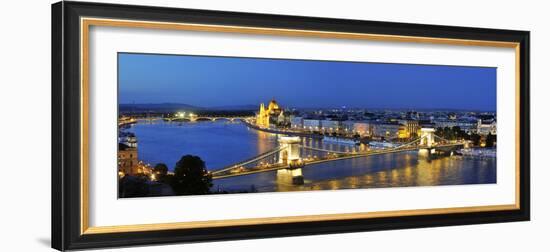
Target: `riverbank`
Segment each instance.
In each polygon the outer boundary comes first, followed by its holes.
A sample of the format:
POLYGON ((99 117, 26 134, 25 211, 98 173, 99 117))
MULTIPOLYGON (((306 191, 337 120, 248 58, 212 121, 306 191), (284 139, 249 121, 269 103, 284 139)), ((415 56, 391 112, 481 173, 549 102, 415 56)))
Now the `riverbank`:
POLYGON ((257 130, 269 133, 278 134, 282 134, 292 136, 306 137, 316 139, 323 139, 324 136, 319 134, 312 133, 298 132, 288 130, 284 130, 267 128, 262 128, 250 123, 249 122, 245 120, 240 120, 248 127, 257 130))
POLYGON ((467 149, 463 149, 456 152, 464 157, 468 157, 485 158, 496 158, 497 155, 496 148, 471 148, 467 149))

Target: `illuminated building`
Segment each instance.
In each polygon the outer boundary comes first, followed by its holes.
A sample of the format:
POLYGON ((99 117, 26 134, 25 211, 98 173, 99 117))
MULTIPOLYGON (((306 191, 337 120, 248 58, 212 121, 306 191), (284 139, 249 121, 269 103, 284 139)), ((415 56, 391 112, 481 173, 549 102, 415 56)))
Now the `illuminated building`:
POLYGON ((449 120, 457 120, 457 115, 454 113, 450 113, 448 116, 449 120))
POLYGON ((373 126, 370 124, 366 122, 354 122, 353 125, 353 131, 360 135, 362 137, 369 136, 371 135, 373 130, 373 126))
POLYGON ((283 112, 282 110, 274 99, 272 99, 268 105, 267 110, 265 107, 263 102, 262 104, 261 102, 259 111, 256 116, 256 125, 261 127, 268 128, 270 127, 272 118, 276 118, 273 120, 278 121, 278 119, 281 115, 284 116, 283 112))
POLYGON ((347 135, 358 135, 362 137, 370 136, 372 131, 372 126, 369 122, 365 121, 361 121, 345 120, 347 121, 342 121, 340 126, 341 128, 341 133, 343 133, 347 135))
POLYGON ((497 134, 497 124, 495 119, 484 120, 480 119, 479 118, 477 125, 477 133, 481 135, 486 135, 490 134, 495 135, 497 134))
POLYGON ((347 121, 342 121, 341 126, 343 132, 347 134, 355 132, 354 131, 354 121, 346 120, 347 121))
POLYGON ((398 138, 401 139, 406 139, 410 137, 410 135, 405 125, 400 125, 399 127, 398 134, 398 138))
POLYGON ((296 129, 301 129, 303 126, 303 117, 294 117, 292 118, 291 119, 291 128, 296 129))
POLYGON ((419 135, 420 127, 419 122, 415 120, 402 120, 404 121, 400 121, 401 125, 399 128, 398 138, 403 139, 415 138, 419 135))
POLYGON ((277 123, 280 124, 284 124, 286 121, 286 116, 284 115, 284 111, 281 110, 281 111, 277 118, 277 123))
POLYGON ((435 127, 438 128, 447 128, 445 127, 451 128, 456 127, 460 127, 461 130, 463 130, 467 132, 472 130, 473 129, 477 129, 478 123, 477 121, 465 120, 442 120, 438 121, 435 121, 435 127))
POLYGON ((137 139, 134 133, 130 132, 119 132, 119 136, 118 139, 119 143, 125 144, 126 145, 132 148, 137 148, 137 139))
POLYGON ((321 120, 321 130, 324 132, 339 132, 341 128, 341 123, 340 121, 328 120, 321 120))
POLYGON ((314 119, 303 119, 302 124, 303 122, 303 127, 305 130, 314 131, 319 131, 321 125, 320 120, 314 119))
POLYGON ((122 172, 124 174, 133 175, 138 173, 138 159, 137 148, 128 146, 128 145, 121 143, 119 143, 118 148, 118 157, 117 155, 118 166, 119 172, 122 172))
POLYGON ((396 122, 385 122, 379 123, 381 122, 375 122, 377 123, 373 123, 373 130, 372 135, 376 137, 383 137, 389 139, 395 138, 399 136, 399 130, 400 124, 396 122))

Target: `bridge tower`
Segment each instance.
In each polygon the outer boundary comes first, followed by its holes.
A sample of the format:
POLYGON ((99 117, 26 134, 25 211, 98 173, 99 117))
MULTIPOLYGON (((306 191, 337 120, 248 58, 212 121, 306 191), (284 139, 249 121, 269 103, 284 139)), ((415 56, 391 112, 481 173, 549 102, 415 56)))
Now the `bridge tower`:
POLYGON ((420 144, 429 148, 433 146, 434 142, 434 135, 435 129, 433 128, 421 128, 421 137, 420 144))
POLYGON ((419 145, 420 143, 419 155, 424 157, 431 158, 432 154, 435 153, 435 149, 431 147, 434 145, 434 135, 435 129, 433 128, 421 128, 421 139, 419 145))
POLYGON ((279 138, 279 143, 282 148, 279 154, 279 163, 289 165, 288 169, 281 169, 276 172, 278 172, 277 177, 288 176, 292 177, 292 183, 298 185, 304 183, 301 167, 302 169, 303 165, 300 155, 300 145, 301 141, 300 137, 283 136, 279 138))
POLYGON ((284 164, 290 164, 291 162, 295 162, 300 160, 300 146, 299 146, 301 142, 300 137, 294 137, 284 136, 279 138, 279 145, 281 146, 282 150, 279 154, 279 163, 284 164))

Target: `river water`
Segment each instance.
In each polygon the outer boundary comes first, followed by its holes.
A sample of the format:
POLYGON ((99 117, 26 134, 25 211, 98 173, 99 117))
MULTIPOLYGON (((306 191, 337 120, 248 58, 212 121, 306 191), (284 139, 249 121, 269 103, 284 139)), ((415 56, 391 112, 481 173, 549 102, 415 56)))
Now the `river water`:
MULTIPOLYGON (((448 185, 496 183, 496 158, 469 158, 457 156, 444 157, 431 160, 419 156, 417 151, 404 152, 336 161, 307 166, 302 169, 304 185, 292 185, 292 179, 288 173, 272 171, 243 176, 214 180, 213 191, 227 191, 231 192, 248 191, 270 192, 279 191, 328 190, 340 189, 448 185)), ((208 170, 213 171, 249 158, 276 148, 278 135, 258 131, 238 122, 233 123, 221 120, 214 122, 148 122, 141 121, 127 130, 136 133, 138 140, 138 158, 149 164, 164 163, 172 170, 181 156, 189 154, 198 156, 205 161, 208 170)), ((347 151, 354 149, 361 150, 365 146, 357 146, 328 143, 318 140, 303 138, 304 145, 325 149, 347 151)), ((311 151, 302 153, 303 156, 321 155, 311 151)))

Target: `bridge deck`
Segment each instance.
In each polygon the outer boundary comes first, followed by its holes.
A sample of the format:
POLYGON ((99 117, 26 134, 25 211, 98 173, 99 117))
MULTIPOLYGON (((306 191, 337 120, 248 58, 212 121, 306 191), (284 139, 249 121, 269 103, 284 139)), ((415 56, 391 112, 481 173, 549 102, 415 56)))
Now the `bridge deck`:
POLYGON ((283 149, 280 147, 274 149, 251 158, 240 162, 223 168, 212 172, 212 174, 215 174, 224 172, 238 167, 246 164, 251 163, 264 158, 278 152, 283 149))
MULTIPOLYGON (((371 151, 362 153, 350 154, 342 156, 331 158, 309 161, 304 162, 304 168, 309 165, 313 165, 328 162, 357 158, 366 157, 375 155, 379 155, 395 153, 408 151, 412 151, 427 148, 424 146, 413 146, 415 147, 400 148, 385 150, 371 151)), ((282 169, 286 169, 290 166, 281 164, 271 167, 261 169, 256 167, 240 172, 221 175, 214 175, 212 179, 220 179, 241 176, 249 175, 264 172, 268 172, 277 170, 282 169)), ((463 143, 456 143, 452 144, 437 145, 429 148, 439 148, 454 147, 463 145, 463 143)), ((221 170, 212 173, 221 173, 221 170)), ((229 170, 228 169, 224 169, 224 172, 229 170)))

